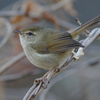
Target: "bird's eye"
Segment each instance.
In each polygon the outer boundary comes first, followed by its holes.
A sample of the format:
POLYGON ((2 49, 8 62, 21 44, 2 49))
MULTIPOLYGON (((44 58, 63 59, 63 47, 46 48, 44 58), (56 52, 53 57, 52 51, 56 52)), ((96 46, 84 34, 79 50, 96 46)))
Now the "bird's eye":
POLYGON ((28 34, 29 36, 34 35, 33 33, 29 32, 30 33, 25 33, 28 34))

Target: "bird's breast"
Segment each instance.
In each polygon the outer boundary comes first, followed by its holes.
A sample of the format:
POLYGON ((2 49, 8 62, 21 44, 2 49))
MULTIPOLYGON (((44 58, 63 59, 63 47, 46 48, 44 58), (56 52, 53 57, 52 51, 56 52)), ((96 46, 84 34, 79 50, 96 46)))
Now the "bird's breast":
POLYGON ((57 67, 59 64, 59 58, 58 60, 57 55, 51 54, 41 54, 37 53, 34 49, 33 51, 33 48, 29 47, 28 48, 24 48, 24 51, 27 57, 31 63, 38 67, 46 69, 50 69, 54 67, 57 67))

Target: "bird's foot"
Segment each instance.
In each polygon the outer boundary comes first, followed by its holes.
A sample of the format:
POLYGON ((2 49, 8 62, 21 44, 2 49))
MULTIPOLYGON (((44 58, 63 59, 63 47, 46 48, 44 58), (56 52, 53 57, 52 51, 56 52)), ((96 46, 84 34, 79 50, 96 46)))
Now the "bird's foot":
POLYGON ((42 85, 44 89, 47 88, 48 83, 50 83, 49 80, 52 75, 51 73, 54 69, 57 73, 58 72, 61 70, 58 68, 54 68, 56 67, 52 68, 51 70, 48 70, 50 71, 46 73, 43 77, 39 78, 38 77, 35 81, 36 84, 40 84, 38 83, 42 82, 42 85), (47 78, 48 77, 50 78, 47 78))
POLYGON ((42 82, 42 86, 45 90, 47 87, 48 83, 50 83, 45 75, 43 77, 35 79, 35 83, 38 84, 41 82, 42 82))

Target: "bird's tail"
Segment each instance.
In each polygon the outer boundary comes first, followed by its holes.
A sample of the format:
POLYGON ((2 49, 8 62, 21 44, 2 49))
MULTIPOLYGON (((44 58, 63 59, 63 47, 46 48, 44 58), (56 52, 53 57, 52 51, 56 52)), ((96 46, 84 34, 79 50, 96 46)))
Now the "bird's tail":
POLYGON ((71 32, 71 36, 74 37, 79 34, 85 30, 96 26, 100 24, 100 16, 97 17, 89 21, 76 29, 71 32))

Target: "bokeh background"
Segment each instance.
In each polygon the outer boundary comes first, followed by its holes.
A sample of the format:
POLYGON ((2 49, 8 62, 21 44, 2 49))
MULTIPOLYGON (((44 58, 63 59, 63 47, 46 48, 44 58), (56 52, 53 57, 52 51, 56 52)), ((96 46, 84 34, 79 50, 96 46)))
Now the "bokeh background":
MULTIPOLYGON (((38 78, 44 75, 47 71, 36 67, 29 62, 22 52, 23 52, 22 48, 19 41, 19 37, 14 33, 13 34, 13 30, 18 29, 20 29, 29 25, 37 25, 46 27, 55 28, 59 30, 64 31, 75 28, 75 27, 79 26, 77 22, 75 20, 76 16, 82 23, 84 23, 97 16, 100 14, 100 0, 35 0, 35 2, 32 0, 0 0, 0 47, 0 68, 4 67, 7 66, 11 66, 7 69, 3 71, 5 72, 1 73, 2 68, 0 71, 0 100, 22 100, 22 99, 30 87, 33 85, 34 79, 38 78), (7 34, 11 34, 8 37, 7 41, 2 47, 1 44, 3 40, 7 35, 7 34), (11 26, 11 30, 8 32, 7 21, 9 24, 8 26, 11 26), (63 4, 60 8, 59 5, 55 5, 56 4, 60 2, 63 4), (20 59, 13 64, 8 64, 15 61, 13 60, 20 59), (64 4, 62 3, 65 2, 64 4)), ((100 100, 100 40, 95 40, 85 51, 85 55, 78 61, 76 61, 67 69, 52 79, 49 84, 47 89, 46 89, 33 100, 100 100)), ((86 38, 85 33, 82 34, 84 35, 80 35, 80 40, 86 38)))

